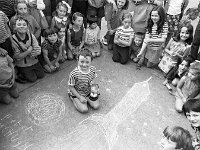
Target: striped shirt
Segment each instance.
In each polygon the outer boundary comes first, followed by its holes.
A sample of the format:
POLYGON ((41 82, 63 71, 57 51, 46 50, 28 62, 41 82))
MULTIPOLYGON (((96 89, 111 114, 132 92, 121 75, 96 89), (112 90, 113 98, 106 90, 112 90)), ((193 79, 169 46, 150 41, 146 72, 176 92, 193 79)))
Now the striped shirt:
POLYGON ((127 43, 129 43, 131 39, 132 40, 134 36, 134 30, 130 27, 126 29, 122 26, 118 28, 115 34, 115 36, 119 38, 121 40, 127 43))
POLYGON ((85 96, 89 95, 90 93, 90 86, 92 81, 96 76, 96 68, 93 66, 91 66, 88 73, 83 73, 77 66, 70 74, 68 84, 70 86, 74 86, 75 89, 80 95, 85 96))
POLYGON ((10 18, 15 15, 16 12, 15 12, 14 8, 15 0, 0 0, 0 11, 3 11, 7 16, 8 17, 10 18))
MULTIPOLYGON (((152 28, 152 32, 150 33, 149 34, 148 29, 145 36, 145 38, 150 38, 154 39, 161 38, 167 38, 168 30, 168 25, 166 21, 163 26, 162 30, 160 34, 157 33, 157 26, 155 23, 152 28)), ((159 47, 164 43, 157 42, 159 43, 155 42, 152 42, 154 43, 150 43, 149 46, 154 47, 159 47)), ((145 42, 145 39, 144 40, 145 42)))
POLYGON ((0 43, 4 43, 7 38, 10 37, 10 36, 7 31, 6 26, 5 26, 9 21, 8 17, 6 16, 4 12, 0 11, 0 43))

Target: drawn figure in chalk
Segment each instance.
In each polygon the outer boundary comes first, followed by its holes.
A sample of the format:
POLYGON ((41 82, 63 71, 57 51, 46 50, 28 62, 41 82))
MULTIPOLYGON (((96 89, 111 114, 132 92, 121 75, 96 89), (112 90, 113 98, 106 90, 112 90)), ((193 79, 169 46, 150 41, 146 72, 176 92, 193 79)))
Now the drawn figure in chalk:
POLYGON ((68 83, 69 87, 69 93, 68 91, 69 97, 72 101, 75 107, 79 112, 83 113, 88 112, 87 102, 93 109, 98 109, 100 104, 98 99, 97 99, 94 101, 90 99, 89 98, 91 91, 91 87, 93 79, 96 77, 96 68, 93 66, 91 66, 92 57, 92 53, 86 48, 85 48, 81 50, 78 56, 78 65, 70 74, 68 83))
POLYGON ((191 135, 188 130, 186 130, 183 128, 179 126, 175 126, 169 127, 169 126, 165 128, 163 132, 163 138, 161 140, 161 146, 163 149, 164 150, 179 150, 177 149, 186 150, 193 150, 192 139, 191 135))

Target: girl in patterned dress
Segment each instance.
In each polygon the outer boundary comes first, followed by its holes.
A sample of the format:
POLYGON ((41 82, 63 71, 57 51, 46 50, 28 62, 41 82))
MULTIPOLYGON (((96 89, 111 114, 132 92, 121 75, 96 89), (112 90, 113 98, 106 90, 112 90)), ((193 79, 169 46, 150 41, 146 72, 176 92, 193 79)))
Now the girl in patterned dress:
POLYGON ((147 26, 147 30, 143 44, 141 50, 138 55, 138 57, 141 57, 144 53, 144 57, 147 61, 147 67, 152 67, 158 64, 159 63, 159 59, 163 51, 163 44, 164 44, 167 37, 168 30, 168 26, 166 22, 165 21, 165 12, 162 6, 157 6, 152 9, 152 10, 149 17, 147 26))

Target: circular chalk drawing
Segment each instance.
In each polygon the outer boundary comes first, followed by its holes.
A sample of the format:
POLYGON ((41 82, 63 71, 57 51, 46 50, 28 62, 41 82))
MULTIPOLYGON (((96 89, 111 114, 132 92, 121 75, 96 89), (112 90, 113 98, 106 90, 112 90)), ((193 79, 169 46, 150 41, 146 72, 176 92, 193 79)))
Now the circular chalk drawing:
POLYGON ((26 108, 28 116, 31 121, 37 125, 41 126, 42 125, 47 125, 51 124, 56 123, 61 120, 64 116, 65 112, 65 105, 62 99, 64 99, 58 95, 50 93, 36 93, 29 98, 28 101, 26 108))

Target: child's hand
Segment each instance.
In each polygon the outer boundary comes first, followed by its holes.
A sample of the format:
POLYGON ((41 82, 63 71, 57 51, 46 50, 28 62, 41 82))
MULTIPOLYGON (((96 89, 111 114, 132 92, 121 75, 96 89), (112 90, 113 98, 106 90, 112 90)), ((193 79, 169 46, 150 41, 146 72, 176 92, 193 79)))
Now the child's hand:
POLYGON ((7 51, 1 48, 0 49, 0 56, 5 56, 9 53, 7 51))
POLYGON ((56 69, 57 68, 59 68, 59 63, 57 61, 55 64, 56 69))
POLYGON ((87 102, 87 99, 84 97, 82 96, 79 98, 80 102, 85 103, 87 102))
POLYGON ((56 69, 52 64, 50 67, 51 71, 55 71, 56 69))
POLYGON ((30 53, 31 53, 33 49, 33 47, 31 46, 26 50, 30 53))
POLYGON ((114 30, 109 30, 109 35, 110 35, 114 34, 114 30))
POLYGON ((184 104, 187 100, 187 98, 183 97, 182 100, 184 104))

